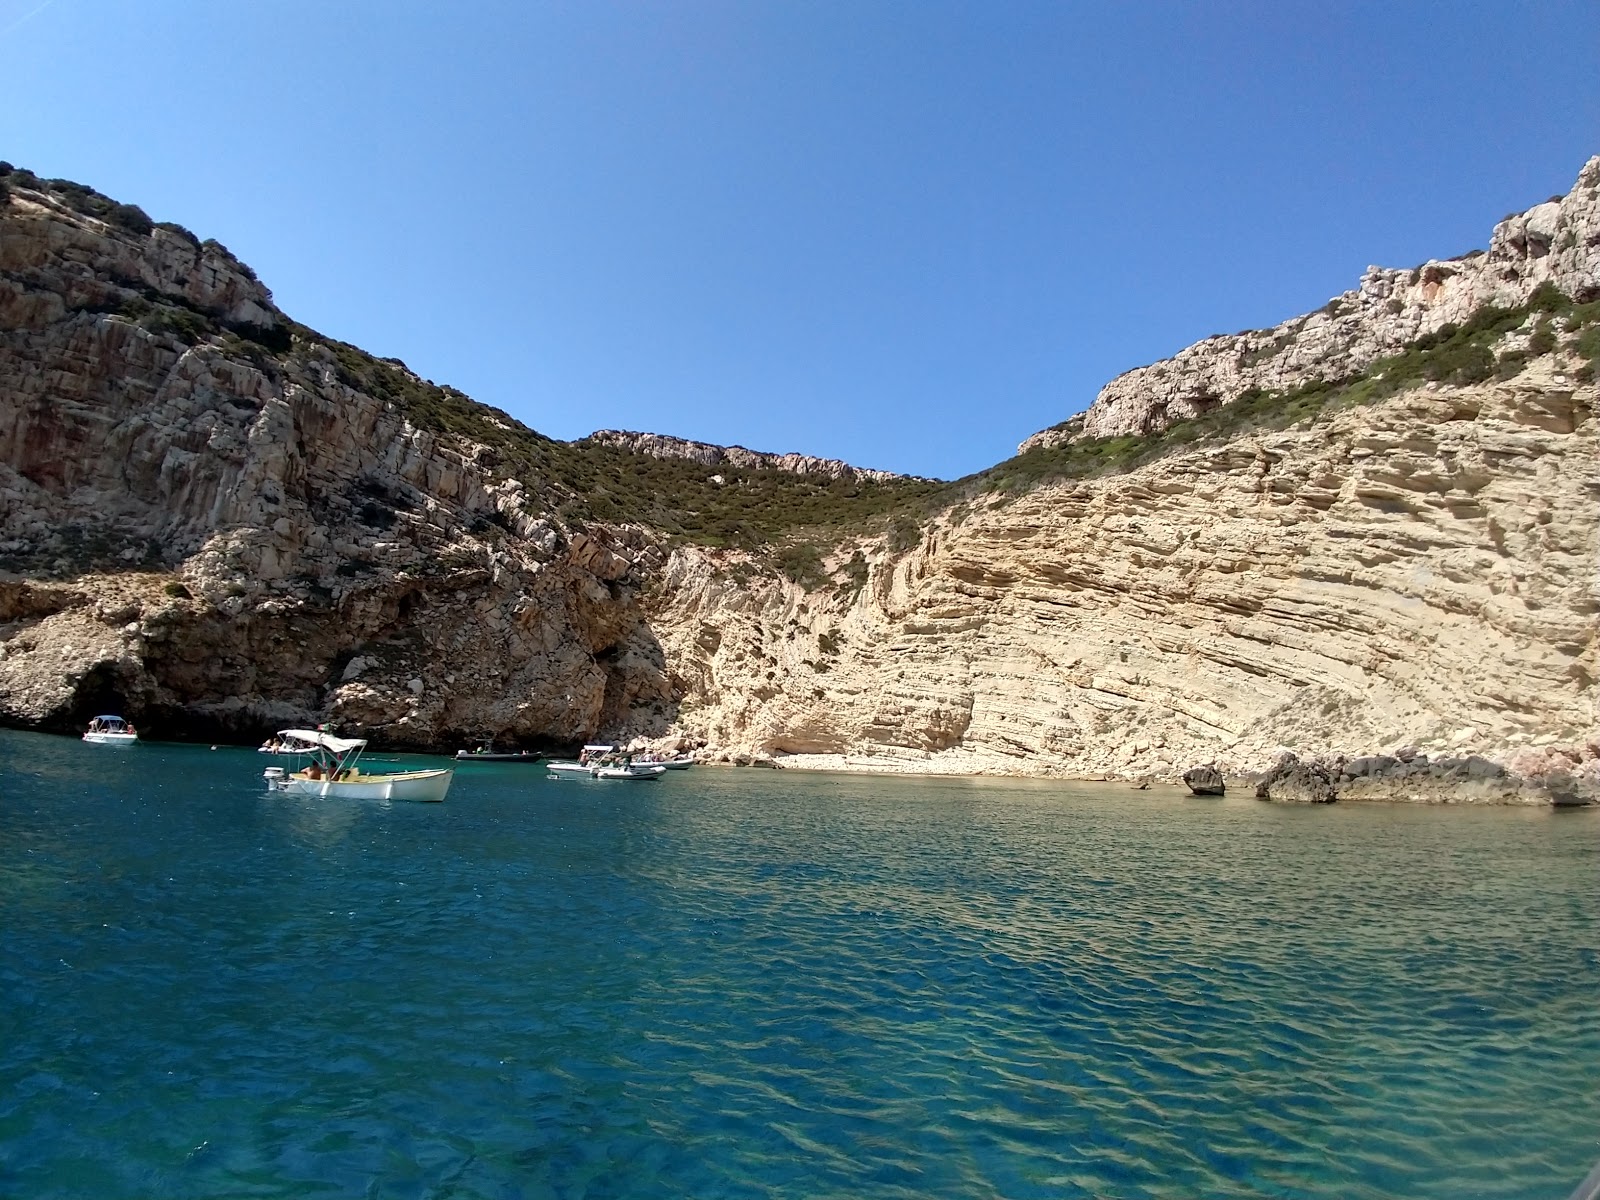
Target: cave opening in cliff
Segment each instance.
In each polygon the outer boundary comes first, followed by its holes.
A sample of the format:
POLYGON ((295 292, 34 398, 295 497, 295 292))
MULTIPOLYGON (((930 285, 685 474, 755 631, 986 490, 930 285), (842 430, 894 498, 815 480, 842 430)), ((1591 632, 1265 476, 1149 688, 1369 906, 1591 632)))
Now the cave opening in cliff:
POLYGON ((93 716, 110 713, 143 718, 143 713, 136 714, 127 710, 127 700, 117 681, 112 664, 101 663, 85 673, 78 685, 69 708, 63 715, 63 724, 73 730, 82 728, 93 716))

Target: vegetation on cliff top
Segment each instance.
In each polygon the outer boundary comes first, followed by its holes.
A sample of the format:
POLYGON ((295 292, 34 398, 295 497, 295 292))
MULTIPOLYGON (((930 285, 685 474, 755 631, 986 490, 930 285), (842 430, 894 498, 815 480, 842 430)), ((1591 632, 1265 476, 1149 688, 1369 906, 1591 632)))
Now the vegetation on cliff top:
MULTIPOLYGON (((392 405, 416 427, 459 440, 466 455, 501 477, 519 479, 545 510, 573 527, 589 522, 633 523, 697 544, 758 550, 775 547, 774 566, 794 580, 815 585, 823 580, 822 549, 850 537, 880 535, 891 554, 915 546, 929 517, 940 510, 963 511, 966 500, 988 493, 1011 494, 1045 483, 1122 472, 1199 442, 1226 440, 1257 429, 1279 429, 1347 406, 1376 402, 1422 382, 1469 383, 1515 374, 1528 359, 1563 345, 1582 360, 1579 371, 1591 379, 1600 361, 1600 299, 1579 303, 1546 284, 1518 309, 1482 308, 1463 326, 1446 326, 1347 379, 1314 381, 1282 393, 1251 390, 1212 411, 1143 436, 1076 439, 1060 446, 1034 449, 955 482, 824 477, 644 455, 601 443, 556 441, 450 387, 419 378, 397 360, 383 359, 286 319, 274 330, 231 328, 169 296, 140 292, 111 311, 190 346, 212 338, 220 351, 249 359, 267 370, 286 370, 323 348, 344 385, 392 405), (1495 353, 1504 335, 1533 325, 1522 347, 1495 353)), ((238 262, 222 247, 74 182, 50 180, 0 162, 0 208, 17 188, 46 192, 67 206, 138 238, 161 228, 238 262)), ((847 569, 844 586, 861 585, 847 569)))
POLYGON ((455 389, 422 380, 396 361, 377 359, 358 348, 294 326, 297 350, 318 342, 335 356, 339 378, 348 386, 395 405, 415 426, 477 445, 476 462, 507 478, 517 479, 547 503, 566 523, 619 522, 640 524, 697 544, 755 549, 778 542, 798 530, 854 528, 902 508, 907 502, 937 495, 944 485, 926 480, 829 479, 766 468, 741 468, 723 462, 713 467, 686 459, 658 458, 587 440, 568 443, 545 437, 502 411, 479 403, 455 389))
POLYGON ((1575 371, 1582 381, 1592 381, 1600 361, 1600 299, 1580 304, 1547 283, 1535 291, 1526 304, 1513 308, 1483 306, 1463 326, 1447 325, 1352 376, 1337 380, 1315 380, 1281 393, 1251 388, 1234 400, 1198 417, 1179 420, 1151 434, 1077 439, 1055 447, 1037 447, 960 481, 955 487, 981 492, 1018 492, 1048 481, 1077 479, 1125 471, 1201 442, 1225 441, 1256 430, 1281 429, 1348 407, 1377 402, 1425 383, 1468 384, 1516 375, 1531 357, 1549 352, 1559 345, 1558 330, 1580 362, 1575 371), (1496 353, 1495 346, 1507 334, 1531 324, 1526 347, 1496 353))

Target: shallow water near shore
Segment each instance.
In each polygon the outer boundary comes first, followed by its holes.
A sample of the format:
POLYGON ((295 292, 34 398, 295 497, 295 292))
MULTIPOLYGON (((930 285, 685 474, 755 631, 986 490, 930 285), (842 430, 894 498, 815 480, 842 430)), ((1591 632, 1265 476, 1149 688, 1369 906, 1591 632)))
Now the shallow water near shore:
POLYGON ((0 730, 0 1196, 635 1197, 1565 1197, 1600 1156, 1600 813, 1358 806, 1298 808, 1097 785, 697 769, 652 783, 555 781, 522 764, 463 765, 445 805, 338 802, 265 793, 253 751, 148 744, 123 749, 0 730))

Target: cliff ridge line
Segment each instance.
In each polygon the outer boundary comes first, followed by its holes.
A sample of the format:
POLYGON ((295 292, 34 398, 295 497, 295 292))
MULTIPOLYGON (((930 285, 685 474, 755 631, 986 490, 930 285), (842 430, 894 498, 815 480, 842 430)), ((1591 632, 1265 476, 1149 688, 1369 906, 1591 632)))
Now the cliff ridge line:
POLYGON ((1485 306, 1519 307, 1544 283, 1581 302, 1600 294, 1600 155, 1585 163, 1569 192, 1501 220, 1493 229, 1488 249, 1403 270, 1370 266, 1356 288, 1336 296, 1321 310, 1292 318, 1272 328, 1207 338, 1166 359, 1125 372, 1106 384, 1085 413, 1023 440, 1018 453, 1057 446, 1073 440, 1151 434, 1178 420, 1202 416, 1252 391, 1287 392, 1319 379, 1333 381, 1358 375, 1373 363, 1451 325, 1460 326, 1485 306))

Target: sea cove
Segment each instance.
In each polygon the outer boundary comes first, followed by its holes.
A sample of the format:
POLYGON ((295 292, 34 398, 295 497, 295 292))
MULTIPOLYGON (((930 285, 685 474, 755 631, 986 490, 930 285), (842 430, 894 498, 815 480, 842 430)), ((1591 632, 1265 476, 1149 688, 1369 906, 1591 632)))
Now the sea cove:
POLYGON ((1564 1197, 1600 1155, 1600 1028, 1592 1021, 1600 946, 1600 812, 1361 805, 1301 808, 1106 785, 697 770, 644 785, 553 781, 523 764, 463 766, 445 805, 341 803, 264 792, 255 753, 158 744, 112 749, 41 735, 0 731, 0 1193, 30 1197, 251 1196, 1141 1197, 1145 1196, 1564 1197))

